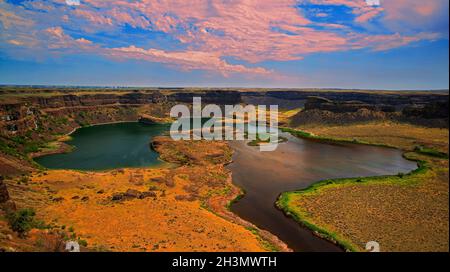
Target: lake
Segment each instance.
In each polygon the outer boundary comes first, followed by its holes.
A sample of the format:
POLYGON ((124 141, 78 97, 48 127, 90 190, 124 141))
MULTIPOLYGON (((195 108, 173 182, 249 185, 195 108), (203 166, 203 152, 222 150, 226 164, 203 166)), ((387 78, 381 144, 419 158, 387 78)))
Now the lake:
MULTIPOLYGON (((341 251, 337 246, 314 235, 277 209, 274 204, 280 193, 305 188, 317 181, 332 178, 370 176, 406 173, 416 168, 416 163, 403 159, 401 151, 395 149, 352 144, 326 144, 294 137, 286 133, 280 134, 289 140, 279 145, 275 152, 260 152, 258 147, 250 146, 244 141, 231 141, 230 145, 234 149, 233 162, 227 166, 232 172, 234 183, 244 189, 246 193, 244 197, 232 205, 231 210, 241 217, 274 234, 296 251, 341 251)), ((149 147, 152 137, 168 133, 170 125, 150 125, 133 122, 99 125, 78 129, 71 135, 73 139, 67 143, 76 147, 72 153, 50 155, 34 159, 40 164, 51 169, 105 170, 117 168, 158 166, 163 163, 158 159, 159 155, 149 147)))
POLYGON ((72 140, 66 143, 75 147, 74 151, 69 153, 44 156, 35 159, 36 162, 50 169, 66 169, 89 170, 105 170, 117 168, 136 167, 147 167, 161 165, 163 162, 159 160, 159 154, 151 149, 149 144, 152 137, 161 135, 169 130, 170 126, 158 124, 149 125, 136 122, 124 122, 86 127, 78 129, 71 134, 72 140))

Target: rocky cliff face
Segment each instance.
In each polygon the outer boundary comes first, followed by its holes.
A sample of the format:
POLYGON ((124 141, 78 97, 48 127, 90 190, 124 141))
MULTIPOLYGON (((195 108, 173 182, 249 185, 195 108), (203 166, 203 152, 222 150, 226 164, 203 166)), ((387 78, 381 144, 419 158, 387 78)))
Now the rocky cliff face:
POLYGON ((316 90, 288 91, 264 91, 252 92, 221 90, 192 91, 184 90, 173 90, 165 91, 155 90, 142 92, 133 90, 129 92, 81 94, 69 93, 50 95, 41 95, 25 96, 13 102, 5 103, 0 103, 0 137, 21 136, 38 131, 42 133, 45 129, 47 134, 66 133, 78 126, 90 124, 120 121, 130 121, 137 120, 143 114, 160 118, 167 117, 171 106, 177 103, 191 103, 193 97, 201 97, 204 105, 211 103, 218 104, 237 104, 243 102, 261 104, 276 104, 282 107, 292 108, 304 106, 305 111, 325 111, 337 114, 346 113, 352 119, 358 119, 358 112, 364 108, 364 116, 361 120, 370 119, 369 115, 374 115, 378 118, 390 118, 400 112, 403 119, 448 119, 448 95, 440 94, 409 93, 405 94, 397 93, 342 92, 336 91, 325 92, 316 90))
POLYGON ((160 92, 156 91, 151 93, 127 93, 118 95, 112 94, 72 95, 38 96, 26 97, 17 102, 0 104, 0 127, 2 130, 2 135, 6 135, 16 134, 20 135, 29 131, 43 129, 52 119, 56 125, 53 129, 58 132, 64 132, 64 128, 68 126, 73 128, 76 124, 81 125, 106 122, 120 121, 137 120, 138 116, 135 109, 138 107, 152 105, 164 105, 167 101, 167 97, 163 95, 160 92))
POLYGON ((361 109, 366 109, 371 111, 390 112, 395 112, 395 107, 390 105, 378 104, 370 104, 359 101, 333 101, 329 99, 321 97, 313 96, 315 97, 308 97, 308 98, 305 104, 305 110, 313 110, 313 109, 330 111, 335 113, 356 112, 361 109))
POLYGON ((25 102, 29 104, 35 105, 41 108, 53 108, 66 107, 87 106, 110 105, 120 104, 125 105, 141 105, 151 103, 162 103, 166 101, 166 97, 156 90, 155 92, 149 93, 127 93, 118 95, 112 94, 72 95, 65 95, 45 97, 34 97, 25 99, 25 102))
MULTIPOLYGON (((423 93, 382 92, 344 91, 335 90, 331 91, 315 90, 297 90, 283 91, 262 91, 242 92, 242 99, 245 101, 249 101, 264 102, 261 104, 278 104, 282 108, 286 108, 290 109, 299 107, 295 105, 303 105, 308 99, 310 97, 318 96, 322 98, 327 99, 336 103, 356 101, 363 104, 368 105, 378 106, 383 105, 391 108, 389 109, 401 110, 405 107, 411 105, 424 105, 435 102, 443 102, 448 101, 448 95, 444 94, 434 93, 427 94, 423 93), (292 100, 297 103, 292 104, 292 100)), ((383 111, 389 111, 387 108, 383 111)))
POLYGON ((327 92, 313 91, 275 91, 271 92, 269 91, 266 95, 270 97, 289 99, 307 99, 312 96, 319 96, 336 102, 349 101, 358 101, 362 103, 374 105, 385 105, 396 106, 416 104, 420 105, 438 101, 443 101, 448 100, 448 95, 434 94, 415 93, 402 94, 401 92, 395 93, 387 93, 377 92, 371 93, 367 92, 345 91, 340 92, 338 91, 327 92))
POLYGON ((160 118, 164 118, 170 111, 170 107, 177 103, 192 103, 193 97, 201 97, 204 105, 211 103, 218 104, 237 104, 241 102, 240 92, 234 91, 227 91, 213 90, 205 92, 182 92, 163 94, 159 91, 145 92, 135 92, 120 94, 86 94, 80 95, 70 94, 47 96, 35 96, 25 97, 17 102, 0 104, 0 135, 6 136, 19 135, 42 129, 47 130, 51 128, 52 133, 66 133, 75 127, 91 124, 119 121, 136 121, 142 113, 160 118))
POLYGON ((448 127, 448 95, 442 94, 406 93, 386 93, 323 91, 316 90, 286 91, 260 91, 256 92, 232 90, 197 90, 193 91, 185 89, 124 90, 120 91, 98 90, 92 93, 64 89, 62 90, 42 90, 43 94, 39 95, 39 90, 32 95, 22 95, 21 90, 1 90, 0 95, 15 93, 11 99, 0 99, 0 174, 22 173, 33 167, 32 163, 24 159, 27 155, 35 152, 49 141, 76 128, 88 125, 120 121, 136 121, 153 122, 157 120, 166 120, 172 106, 178 103, 191 104, 193 97, 201 97, 203 106, 210 103, 222 105, 227 104, 233 105, 241 103, 266 104, 275 104, 283 108, 296 108, 304 106, 305 110, 297 114, 292 121, 294 125, 307 125, 316 123, 341 124, 382 120, 391 120, 438 127, 448 127))
POLYGON ((30 154, 35 153, 48 142, 53 140, 60 135, 68 133, 76 128, 94 124, 122 121, 138 121, 167 122, 170 108, 177 103, 192 103, 192 97, 201 97, 204 105, 211 103, 218 104, 237 104, 241 102, 240 92, 234 91, 209 90, 204 92, 167 92, 163 93, 158 90, 141 92, 137 91, 108 93, 106 89, 104 93, 94 93, 90 94, 82 93, 64 93, 24 95, 17 95, 11 100, 0 99, 0 174, 10 175, 26 172, 31 163, 25 159, 30 154))
POLYGON ((179 92, 172 94, 168 95, 167 98, 170 101, 180 103, 192 103, 194 97, 202 97, 202 103, 205 104, 212 103, 210 104, 229 105, 233 105, 238 104, 242 102, 241 93, 237 91, 227 91, 213 90, 209 90, 204 92, 179 92))
POLYGON ((449 118, 449 100, 443 101, 432 102, 426 105, 411 105, 404 108, 401 112, 406 116, 411 117, 415 117, 427 119, 442 118, 449 118))
POLYGON ((304 110, 300 112, 292 118, 292 126, 304 126, 318 124, 340 125, 378 121, 387 121, 404 122, 431 127, 444 127, 448 128, 448 101, 437 101, 422 105, 408 105, 404 107, 402 111, 397 111, 395 106, 391 105, 366 103, 359 101, 334 101, 323 97, 313 96, 308 98, 305 104, 304 110))

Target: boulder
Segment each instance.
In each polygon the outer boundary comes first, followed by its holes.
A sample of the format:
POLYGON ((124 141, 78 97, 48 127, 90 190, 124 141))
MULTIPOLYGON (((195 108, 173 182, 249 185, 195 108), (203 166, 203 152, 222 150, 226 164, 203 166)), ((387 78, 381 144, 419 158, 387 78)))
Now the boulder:
POLYGON ((123 193, 114 193, 111 198, 113 202, 114 201, 120 201, 124 199, 125 198, 123 193))
POLYGON ((64 200, 64 198, 62 197, 55 197, 57 198, 53 198, 53 202, 63 202, 64 200))
POLYGON ((143 199, 151 197, 156 198, 157 196, 157 194, 155 192, 151 191, 141 192, 137 190, 132 189, 128 189, 125 193, 117 193, 113 194, 112 199, 112 201, 119 201, 135 199, 143 199))
POLYGON ((142 192, 140 196, 139 195, 139 199, 142 199, 152 197, 154 198, 157 197, 156 193, 152 191, 148 191, 146 192, 142 192))
POLYGON ((128 189, 124 194, 125 197, 128 198, 140 198, 140 197, 142 193, 140 191, 132 189, 128 189))

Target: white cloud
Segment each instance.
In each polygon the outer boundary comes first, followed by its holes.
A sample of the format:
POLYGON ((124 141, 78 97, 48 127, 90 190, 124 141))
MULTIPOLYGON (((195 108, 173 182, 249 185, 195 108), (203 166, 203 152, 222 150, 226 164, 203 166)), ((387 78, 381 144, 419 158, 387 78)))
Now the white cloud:
POLYGON ((76 6, 80 5, 80 0, 66 0, 66 4, 72 6, 76 6))

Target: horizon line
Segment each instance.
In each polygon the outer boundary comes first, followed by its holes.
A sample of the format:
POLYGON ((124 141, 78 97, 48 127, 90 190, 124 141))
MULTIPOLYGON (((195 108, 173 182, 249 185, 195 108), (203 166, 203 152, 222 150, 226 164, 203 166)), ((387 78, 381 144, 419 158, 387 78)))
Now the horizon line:
POLYGON ((95 88, 102 89, 100 88, 115 89, 134 89, 132 88, 141 89, 209 89, 267 89, 290 90, 296 90, 294 89, 305 90, 309 89, 316 90, 336 90, 373 91, 413 91, 442 92, 446 91, 449 92, 449 88, 425 89, 392 89, 370 88, 357 88, 335 87, 271 87, 249 86, 244 87, 240 86, 172 86, 143 86, 121 85, 91 85, 59 84, 4 84, 0 83, 0 87, 25 87, 36 88, 40 87, 53 88, 95 88))

